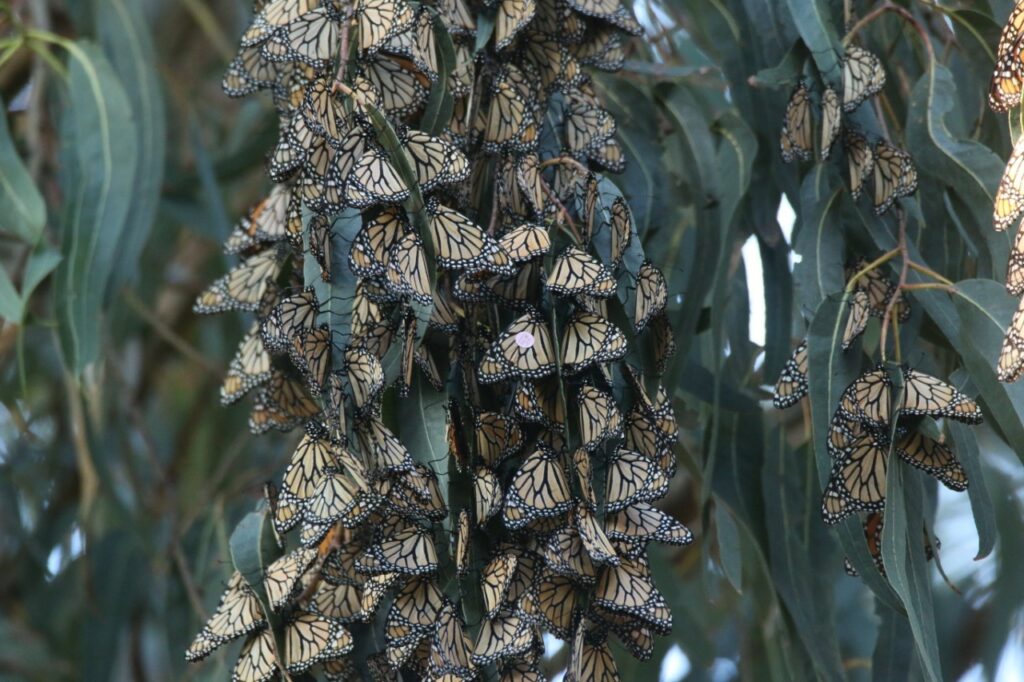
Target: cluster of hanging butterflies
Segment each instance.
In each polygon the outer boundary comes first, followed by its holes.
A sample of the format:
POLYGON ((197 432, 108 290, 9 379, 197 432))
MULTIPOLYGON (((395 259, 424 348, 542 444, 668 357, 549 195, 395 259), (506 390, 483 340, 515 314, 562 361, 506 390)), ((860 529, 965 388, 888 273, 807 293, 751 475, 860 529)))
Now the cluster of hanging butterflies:
POLYGON ((899 198, 913 194, 917 188, 917 170, 909 154, 885 139, 879 139, 872 144, 866 135, 844 120, 844 115, 854 111, 864 102, 881 91, 885 84, 886 74, 878 57, 864 48, 849 45, 842 61, 842 84, 840 93, 831 85, 826 85, 819 98, 814 96, 803 78, 798 82, 789 99, 780 135, 781 156, 786 163, 798 160, 808 161, 815 157, 814 113, 816 98, 820 114, 820 133, 818 137, 818 155, 822 162, 830 158, 834 145, 841 139, 848 166, 850 191, 853 198, 858 199, 870 181, 872 189, 871 196, 875 213, 881 215, 888 211, 899 198))
POLYGON ((372 652, 365 662, 375 679, 394 679, 407 669, 422 679, 471 680, 492 664, 504 680, 537 680, 544 631, 570 642, 568 680, 617 678, 607 639, 613 635, 637 658, 651 656, 655 635, 668 633, 672 617, 652 578, 646 556, 648 543, 689 544, 691 532, 652 505, 669 489, 677 430, 670 396, 657 380, 675 348, 667 318, 668 286, 661 272, 644 257, 627 204, 597 170, 620 171, 625 164, 612 117, 602 106, 585 67, 614 72, 622 65, 624 36, 641 30, 626 7, 592 0, 494 0, 477 9, 460 0, 414 5, 401 0, 262 0, 222 83, 229 97, 268 90, 279 114, 279 138, 266 163, 273 188, 237 225, 224 247, 242 261, 198 296, 197 313, 246 312, 254 317, 231 362, 220 394, 225 405, 254 393, 250 427, 255 433, 304 429, 278 484, 268 483, 264 494, 282 554, 259 575, 233 574, 218 608, 185 654, 194 662, 235 638, 245 638, 232 679, 263 682, 285 671, 337 680, 355 678, 352 649, 372 652), (448 457, 412 450, 391 405, 414 389, 447 394, 448 457), (343 240, 338 215, 359 211, 358 231, 343 240), (641 335, 652 341, 653 358, 626 357, 641 335), (476 618, 466 619, 468 602, 483 604, 476 618), (477 10, 490 17, 478 27, 477 10))
MULTIPOLYGON (((988 99, 991 109, 998 113, 1004 113, 1020 104, 1024 82, 1024 61, 1021 56, 1020 44, 1024 29, 1024 3, 1018 2, 1012 11, 1003 30, 998 44, 996 65, 992 76, 988 99)), ((1019 228, 1010 252, 1005 287, 1010 294, 1021 300, 1006 333, 997 365, 997 378, 1004 382, 1014 382, 1024 376, 1024 231, 1019 228)), ((996 231, 1004 231, 1017 223, 1024 210, 1024 135, 1016 141, 1000 182, 995 199, 993 220, 996 231)))
MULTIPOLYGON (((831 525, 854 513, 863 512, 867 544, 876 565, 883 574, 879 542, 885 501, 890 451, 911 465, 933 476, 950 489, 961 492, 967 488, 966 473, 945 440, 938 419, 952 419, 971 424, 981 423, 982 413, 975 402, 944 382, 907 367, 893 369, 879 364, 862 375, 844 391, 829 426, 827 447, 833 465, 823 497, 821 510, 825 522, 831 525)), ((909 304, 901 298, 895 286, 878 268, 867 269, 867 260, 859 259, 847 270, 848 279, 857 276, 848 299, 850 305, 841 347, 846 352, 865 328, 870 317, 881 317, 890 306, 894 318, 904 321, 911 315, 909 304)), ((785 364, 774 389, 773 404, 781 410, 795 405, 808 394, 809 345, 803 340, 785 364)), ((932 551, 926 537, 927 554, 932 551)))

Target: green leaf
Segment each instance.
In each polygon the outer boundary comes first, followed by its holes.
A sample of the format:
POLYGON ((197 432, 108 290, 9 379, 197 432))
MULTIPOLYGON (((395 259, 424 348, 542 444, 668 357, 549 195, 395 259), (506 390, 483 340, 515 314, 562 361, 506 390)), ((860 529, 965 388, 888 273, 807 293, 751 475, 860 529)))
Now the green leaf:
MULTIPOLYGON (((0 215, 4 216, 4 230, 9 231, 27 243, 34 244, 38 242, 46 221, 46 207, 40 193, 17 152, 8 127, 6 115, 0 117, 0 178, 0 215)), ((6 113, 6 106, 0 100, 0 106, 6 113)))
POLYGON ((429 467, 437 473, 439 484, 447 506, 448 500, 448 461, 449 455, 446 434, 447 415, 445 394, 434 390, 423 377, 421 372, 415 370, 408 397, 397 402, 399 435, 412 455, 413 459, 429 467))
POLYGON ((1024 383, 1005 384, 996 380, 995 367, 1002 345, 1003 335, 1017 306, 1016 302, 999 283, 989 280, 970 280, 956 283, 958 294, 955 299, 955 307, 962 319, 962 324, 957 324, 955 338, 949 338, 960 354, 973 381, 980 391, 987 415, 993 418, 1009 444, 1020 457, 1024 457, 1024 383))
POLYGON ((436 49, 438 60, 438 78, 432 85, 428 101, 423 116, 419 125, 420 129, 433 135, 439 135, 445 128, 450 120, 454 106, 454 99, 449 89, 449 78, 451 73, 456 67, 456 55, 452 39, 439 15, 434 14, 432 20, 432 28, 436 45, 436 49))
POLYGON ((954 451, 963 466, 969 481, 968 493, 971 505, 973 519, 978 533, 978 549, 974 560, 979 560, 989 555, 994 548, 996 537, 995 509, 988 491, 975 430, 967 425, 952 421, 947 424, 953 440, 954 451))
POLYGON ((805 178, 800 190, 799 217, 799 231, 796 237, 794 250, 802 258, 793 268, 795 294, 799 311, 815 311, 826 297, 843 291, 845 286, 844 267, 844 239, 838 212, 842 186, 830 165, 818 164, 805 178))
POLYGON ((884 606, 880 606, 877 610, 881 623, 879 628, 871 663, 872 679, 876 682, 898 682, 911 679, 911 670, 913 666, 913 657, 906 655, 913 645, 913 636, 907 620, 904 615, 884 606))
POLYGON ((39 249, 33 252, 26 264, 22 280, 21 300, 26 305, 32 294, 42 281, 54 271, 64 257, 57 251, 52 249, 39 249))
POLYGON ((256 588, 261 587, 265 568, 280 554, 274 535, 273 528, 265 505, 261 504, 257 511, 250 512, 240 521, 231 534, 229 544, 231 557, 234 568, 241 573, 248 583, 256 588))
POLYGON ((736 524, 726 504, 721 501, 717 501, 714 507, 714 516, 721 566, 726 577, 735 590, 739 593, 743 592, 742 577, 742 555, 739 534, 736 524))
POLYGON ((133 193, 136 187, 137 133, 130 103, 120 82, 106 58, 95 44, 80 41, 67 44, 71 56, 68 80, 70 102, 61 124, 65 137, 62 191, 67 200, 61 228, 63 261, 57 270, 56 307, 61 345, 66 366, 76 374, 99 358, 104 302, 119 253, 133 193))
POLYGON ((827 79, 833 82, 841 82, 841 67, 839 58, 844 52, 835 28, 841 25, 841 20, 830 15, 830 7, 835 5, 822 0, 786 0, 791 15, 791 19, 812 56, 818 68, 827 79))
POLYGON ((919 658, 927 678, 937 682, 942 679, 932 600, 930 576, 923 541, 924 519, 923 494, 920 479, 923 475, 912 471, 891 452, 887 478, 885 521, 881 540, 882 557, 890 584, 900 597, 905 607, 919 658))
POLYGON ((9 322, 15 324, 21 324, 23 315, 23 303, 22 298, 18 293, 5 269, 0 268, 0 317, 9 322))
POLYGON ((960 197, 972 216, 974 224, 989 246, 989 261, 993 276, 1000 280, 1004 278, 1010 235, 1006 232, 997 232, 991 229, 992 212, 995 191, 1005 165, 992 151, 980 143, 967 139, 959 139, 949 128, 947 120, 957 107, 957 87, 949 70, 941 64, 937 64, 917 82, 912 92, 907 129, 908 145, 920 173, 928 175, 960 197))
POLYGON ((115 287, 135 278, 137 265, 155 219, 163 180, 167 134, 165 108, 160 77, 156 67, 157 59, 150 34, 139 3, 128 0, 93 0, 101 44, 126 92, 137 124, 137 162, 136 186, 133 192, 127 220, 130 229, 126 230, 121 241, 118 268, 114 272, 115 287))
POLYGON ((818 494, 812 478, 805 474, 813 465, 810 452, 804 450, 794 453, 785 445, 785 433, 778 428, 767 433, 763 487, 771 574, 777 590, 793 619, 797 632, 821 679, 842 680, 842 665, 834 623, 836 615, 832 598, 831 575, 819 568, 838 559, 817 512, 818 494), (811 490, 805 490, 804 482, 811 482, 811 490))

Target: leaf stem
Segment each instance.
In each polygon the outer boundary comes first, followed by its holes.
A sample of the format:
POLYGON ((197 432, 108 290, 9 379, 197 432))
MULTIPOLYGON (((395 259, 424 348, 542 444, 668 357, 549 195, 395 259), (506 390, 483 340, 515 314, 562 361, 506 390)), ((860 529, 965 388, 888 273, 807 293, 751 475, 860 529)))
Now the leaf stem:
POLYGON ((901 253, 900 247, 896 247, 866 265, 854 274, 848 281, 845 290, 848 295, 855 290, 857 284, 860 279, 901 253))

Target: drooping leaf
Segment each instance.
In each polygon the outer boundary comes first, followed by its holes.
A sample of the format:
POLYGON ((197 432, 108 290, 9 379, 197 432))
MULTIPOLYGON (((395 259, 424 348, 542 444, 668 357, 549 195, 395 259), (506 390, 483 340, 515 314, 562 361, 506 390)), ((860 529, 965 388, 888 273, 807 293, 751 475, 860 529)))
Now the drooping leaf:
MULTIPOLYGON (((10 232, 29 244, 35 244, 41 236, 47 217, 46 207, 42 197, 17 151, 9 130, 6 115, 0 123, 0 215, 4 216, 4 230, 10 232)), ((0 101, 0 106, 6 112, 6 107, 0 101)))

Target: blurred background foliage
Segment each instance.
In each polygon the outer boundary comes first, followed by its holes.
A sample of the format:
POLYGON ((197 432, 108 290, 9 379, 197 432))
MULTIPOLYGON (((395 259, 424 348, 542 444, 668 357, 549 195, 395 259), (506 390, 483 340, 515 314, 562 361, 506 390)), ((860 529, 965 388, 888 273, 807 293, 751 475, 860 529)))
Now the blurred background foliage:
MULTIPOLYGON (((622 678, 709 679, 1020 679, 1024 617, 1024 520, 1021 513, 1024 389, 996 384, 992 367, 1014 303, 1000 286, 1010 237, 991 231, 991 202, 1012 134, 984 105, 994 48, 1012 0, 963 2, 839 0, 643 0, 634 7, 648 34, 629 43, 624 71, 598 80, 630 164, 615 180, 629 198, 645 248, 667 275, 679 351, 668 374, 681 424, 680 471, 663 506, 698 535, 691 548, 651 548, 654 573, 673 609, 675 630, 643 665, 619 656, 622 678), (989 418, 982 427, 955 431, 957 451, 971 466, 971 496, 939 493, 929 478, 924 503, 943 546, 910 608, 875 575, 868 585, 843 573, 841 536, 820 524, 809 420, 831 407, 776 412, 767 391, 821 303, 838 299, 846 259, 888 251, 895 241, 895 220, 877 219, 848 199, 837 162, 784 165, 778 155, 779 128, 792 86, 814 64, 828 81, 847 12, 859 24, 858 41, 881 57, 889 78, 875 108, 884 130, 914 156, 922 179, 911 202, 913 248, 928 265, 962 286, 979 306, 937 291, 912 294, 913 317, 901 332, 906 359, 977 394, 989 418)), ((220 93, 220 78, 252 10, 244 0, 25 0, 1 3, 0 88, 7 114, 0 132, 0 399, 0 677, 12 679, 226 679, 237 646, 187 671, 181 653, 212 608, 231 569, 227 537, 260 495, 261 482, 277 476, 298 435, 249 436, 244 407, 219 408, 216 388, 243 329, 233 317, 199 318, 190 311, 193 297, 229 264, 218 248, 236 218, 267 189, 262 159, 277 133, 267 99, 230 100, 220 93)), ((553 646, 547 664, 553 676, 564 666, 564 650, 553 646)), ((861 352, 877 350, 878 325, 871 322, 861 352)))

